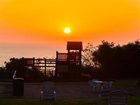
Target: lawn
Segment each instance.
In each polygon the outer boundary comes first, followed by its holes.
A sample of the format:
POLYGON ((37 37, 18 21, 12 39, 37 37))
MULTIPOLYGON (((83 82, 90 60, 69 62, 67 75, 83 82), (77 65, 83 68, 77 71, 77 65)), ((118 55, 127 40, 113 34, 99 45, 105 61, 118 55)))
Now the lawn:
POLYGON ((105 103, 107 102, 103 101, 99 101, 92 99, 60 99, 53 101, 40 100, 36 99, 0 99, 0 105, 106 105, 105 103))
MULTIPOLYGON (((44 101, 36 99, 0 99, 0 105, 107 105, 107 100, 97 99, 98 100, 94 99, 89 98, 91 99, 83 98, 84 99, 80 98, 76 99, 78 98, 74 99, 58 99, 54 101, 46 101, 46 100, 44 101)), ((129 98, 129 104, 127 105, 140 105, 140 97, 133 97, 135 96, 129 98)))
MULTIPOLYGON (((23 99, 7 98, 0 98, 0 105, 108 105, 107 103, 107 99, 103 99, 87 98, 74 98, 70 97, 72 98, 65 98, 57 99, 54 101, 45 101, 47 100, 43 101, 38 99, 23 99)), ((124 80, 120 81, 121 80, 117 81, 114 81, 113 86, 116 87, 123 87, 127 88, 128 87, 135 87, 137 82, 136 80, 124 80)), ((138 94, 137 95, 131 96, 130 96, 128 101, 128 105, 140 105, 140 95, 138 94)), ((82 84, 83 86, 83 83, 79 83, 82 84)), ((137 92, 138 93, 138 90, 136 90, 137 92)), ((62 83, 61 85, 63 85, 62 83)))
POLYGON ((129 86, 133 87, 131 86, 136 86, 136 85, 138 82, 138 80, 116 80, 118 81, 114 81, 113 86, 116 87, 131 87, 129 86))

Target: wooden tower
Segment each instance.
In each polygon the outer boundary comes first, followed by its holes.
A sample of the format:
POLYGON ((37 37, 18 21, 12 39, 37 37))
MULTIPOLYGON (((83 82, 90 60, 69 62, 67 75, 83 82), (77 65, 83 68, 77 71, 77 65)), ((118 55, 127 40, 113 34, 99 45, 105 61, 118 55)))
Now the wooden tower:
POLYGON ((82 46, 82 42, 76 42, 68 41, 67 44, 67 53, 61 53, 57 52, 56 55, 56 77, 69 78, 74 78, 72 79, 79 77, 81 72, 81 53, 83 48, 82 46))

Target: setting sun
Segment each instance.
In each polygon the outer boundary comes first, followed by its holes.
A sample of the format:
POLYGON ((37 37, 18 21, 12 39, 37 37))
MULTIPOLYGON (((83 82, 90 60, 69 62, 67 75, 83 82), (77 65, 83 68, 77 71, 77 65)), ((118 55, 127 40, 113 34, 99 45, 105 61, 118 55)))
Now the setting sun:
POLYGON ((71 33, 71 29, 68 27, 67 26, 64 30, 65 35, 66 34, 70 34, 71 33))
POLYGON ((0 60, 0 64, 8 60, 12 57, 37 57, 56 56, 56 50, 65 50, 64 46, 67 41, 81 41, 84 43, 84 47, 88 43, 92 43, 96 46, 103 40, 116 43, 121 45, 131 41, 140 40, 140 0, 80 0, 0 0, 0 60))

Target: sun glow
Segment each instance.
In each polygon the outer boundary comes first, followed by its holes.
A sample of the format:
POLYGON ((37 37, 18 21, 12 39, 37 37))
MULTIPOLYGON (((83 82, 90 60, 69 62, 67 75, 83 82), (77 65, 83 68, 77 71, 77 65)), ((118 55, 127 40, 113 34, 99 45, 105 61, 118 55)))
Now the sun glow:
POLYGON ((64 33, 66 34, 70 34, 71 33, 71 29, 69 27, 65 27, 67 28, 64 28, 64 33))

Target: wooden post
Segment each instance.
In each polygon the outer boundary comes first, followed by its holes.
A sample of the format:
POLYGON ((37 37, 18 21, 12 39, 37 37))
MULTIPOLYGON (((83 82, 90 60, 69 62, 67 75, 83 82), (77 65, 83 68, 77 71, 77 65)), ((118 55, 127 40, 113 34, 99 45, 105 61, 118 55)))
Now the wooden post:
POLYGON ((47 70, 46 67, 46 58, 44 59, 45 63, 44 61, 45 65, 44 68, 45 66, 45 78, 47 76, 46 71, 47 70))

